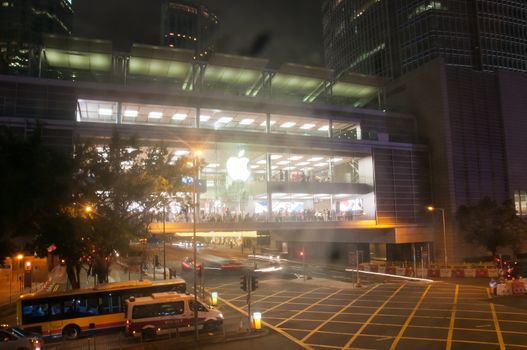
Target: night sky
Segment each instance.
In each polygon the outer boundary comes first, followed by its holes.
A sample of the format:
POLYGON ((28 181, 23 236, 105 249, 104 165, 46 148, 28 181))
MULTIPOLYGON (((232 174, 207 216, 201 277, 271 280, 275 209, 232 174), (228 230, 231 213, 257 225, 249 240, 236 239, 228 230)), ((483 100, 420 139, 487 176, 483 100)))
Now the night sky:
MULTIPOLYGON (((289 62, 323 66, 321 18, 321 0, 204 0, 197 2, 205 5, 213 12, 217 14, 220 20, 219 38, 217 45, 217 52, 257 57, 271 59, 271 66, 277 67, 284 62, 289 62)), ((74 35, 82 37, 96 38, 112 40, 115 49, 127 51, 132 43, 159 44, 160 0, 74 0, 75 20, 74 35)))

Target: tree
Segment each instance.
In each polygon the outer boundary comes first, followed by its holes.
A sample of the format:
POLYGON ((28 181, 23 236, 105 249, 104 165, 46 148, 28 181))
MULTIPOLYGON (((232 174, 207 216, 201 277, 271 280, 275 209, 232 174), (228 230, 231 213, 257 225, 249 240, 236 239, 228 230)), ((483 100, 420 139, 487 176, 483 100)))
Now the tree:
POLYGON ((502 205, 498 205, 496 201, 485 196, 476 206, 462 206, 458 209, 457 218, 460 229, 465 233, 465 238, 468 242, 479 244, 495 255, 499 247, 504 247, 513 244, 515 240, 519 239, 518 231, 521 227, 512 201, 505 201, 502 205))
POLYGON ((182 180, 190 170, 186 165, 186 159, 180 158, 175 161, 163 145, 139 147, 136 138, 124 139, 115 131, 108 144, 98 145, 92 142, 76 143, 74 155, 74 184, 73 194, 75 205, 81 209, 90 206, 91 210, 84 221, 82 236, 87 247, 87 260, 93 273, 98 276, 99 282, 107 282, 110 266, 117 253, 121 254, 127 251, 130 240, 146 237, 149 233, 149 224, 160 216, 171 194, 187 190, 182 180))
POLYGON ((0 182, 3 186, 0 195, 0 255, 12 254, 14 249, 21 249, 22 247, 12 244, 13 238, 22 237, 22 241, 30 241, 47 223, 49 217, 53 217, 62 206, 70 200, 71 176, 71 166, 70 157, 66 154, 45 146, 41 137, 42 128, 39 124, 29 136, 15 134, 10 128, 0 128, 0 182))

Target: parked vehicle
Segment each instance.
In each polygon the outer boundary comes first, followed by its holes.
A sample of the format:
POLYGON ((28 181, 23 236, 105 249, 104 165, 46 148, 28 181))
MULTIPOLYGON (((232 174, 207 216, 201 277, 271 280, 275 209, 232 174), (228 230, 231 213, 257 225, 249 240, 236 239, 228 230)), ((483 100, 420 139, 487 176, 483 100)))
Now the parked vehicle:
POLYGON ((144 339, 149 339, 153 338, 157 335, 182 330, 194 330, 194 312, 197 308, 197 316, 198 327, 208 331, 213 331, 221 327, 223 323, 223 314, 218 310, 205 305, 201 300, 195 300, 194 295, 174 292, 165 292, 163 293, 154 293, 150 296, 137 298, 131 297, 126 301, 126 326, 125 333, 129 336, 140 336, 144 339))
POLYGON ((0 350, 40 350, 42 346, 42 340, 38 335, 21 330, 21 329, 4 324, 0 325, 0 350))

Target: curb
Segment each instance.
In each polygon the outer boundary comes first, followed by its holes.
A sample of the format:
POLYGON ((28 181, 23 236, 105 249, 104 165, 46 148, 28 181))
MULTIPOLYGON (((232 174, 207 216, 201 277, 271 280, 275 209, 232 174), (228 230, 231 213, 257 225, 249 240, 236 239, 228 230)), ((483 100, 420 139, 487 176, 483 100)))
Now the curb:
POLYGON ((120 347, 120 349, 147 349, 152 350, 161 349, 165 350, 169 345, 171 349, 199 347, 203 345, 219 343, 225 343, 258 338, 269 335, 269 328, 262 328, 261 330, 236 333, 234 332, 223 335, 212 336, 205 338, 201 338, 196 341, 194 340, 193 336, 181 336, 165 340, 140 343, 141 344, 132 344, 120 347))

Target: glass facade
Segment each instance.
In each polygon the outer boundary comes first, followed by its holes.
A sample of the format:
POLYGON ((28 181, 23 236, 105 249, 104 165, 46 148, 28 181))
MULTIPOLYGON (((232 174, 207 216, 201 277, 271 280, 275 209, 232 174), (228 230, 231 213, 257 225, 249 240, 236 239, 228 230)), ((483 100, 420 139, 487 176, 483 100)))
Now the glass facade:
MULTIPOLYGON (((312 149, 290 144, 285 151, 282 146, 247 142, 241 143, 223 141, 204 144, 200 161, 199 180, 199 194, 200 222, 258 222, 374 220, 376 213, 373 186, 373 162, 371 152, 363 150, 333 151, 329 148, 312 149)), ((285 134, 299 136, 353 140, 360 140, 360 122, 351 120, 347 121, 281 114, 248 112, 218 109, 79 99, 77 103, 77 121, 103 123, 170 126, 177 128, 196 128, 224 131, 248 132, 266 134, 285 134)), ((191 222, 191 193, 181 193, 174 198, 170 206, 168 221, 176 222, 191 222)), ((172 141, 169 151, 173 160, 190 155, 192 151, 185 140, 172 141)))
POLYGON ((514 192, 514 200, 516 211, 519 216, 527 216, 527 191, 525 190, 518 190, 514 192))
POLYGON ((523 71, 527 69, 527 3, 522 0, 495 1, 483 0, 468 1, 462 0, 325 0, 323 6, 323 30, 326 61, 328 66, 338 71, 348 71, 392 77, 400 75, 412 70, 438 57, 442 57, 447 64, 471 67, 484 70, 508 69, 523 71))
MULTIPOLYGON (((249 222, 318 221, 371 220, 375 219, 375 208, 372 182, 373 178, 372 157, 366 154, 359 159, 350 156, 298 151, 294 153, 267 152, 254 145, 245 145, 225 143, 217 143, 212 147, 203 149, 199 179, 203 185, 199 198, 200 222, 249 222)), ((188 204, 175 203, 171 207, 170 220, 175 221, 189 222, 193 219, 189 216, 188 204)), ((190 150, 182 147, 170 149, 175 158, 188 155, 190 150)), ((185 198, 191 198, 188 193, 185 198)))

